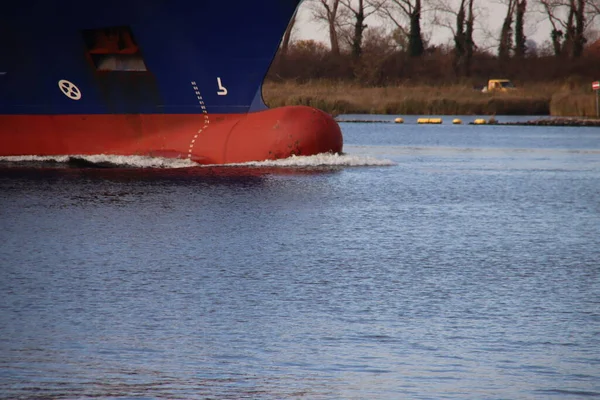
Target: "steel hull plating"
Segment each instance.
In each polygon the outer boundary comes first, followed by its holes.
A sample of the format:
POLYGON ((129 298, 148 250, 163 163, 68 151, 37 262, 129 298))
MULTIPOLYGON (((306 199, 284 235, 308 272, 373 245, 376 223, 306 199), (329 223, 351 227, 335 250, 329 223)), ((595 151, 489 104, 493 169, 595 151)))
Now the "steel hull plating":
POLYGON ((202 163, 227 163, 282 158, 295 154, 305 155, 342 151, 342 137, 339 127, 329 115, 306 107, 287 107, 267 111, 261 96, 262 82, 277 49, 282 35, 299 0, 268 0, 253 2, 242 0, 215 1, 106 0, 92 13, 86 3, 73 0, 46 2, 28 0, 6 5, 0 15, 0 113, 0 155, 116 154, 125 155, 154 155, 189 158, 202 163))
POLYGON ((260 160, 287 158, 292 155, 311 155, 326 152, 339 151, 342 147, 342 137, 337 124, 330 116, 316 109, 298 106, 277 108, 256 113, 211 115, 207 118, 194 114, 185 114, 75 115, 0 116, 0 125, 3 133, 0 137, 0 148, 5 156, 32 154, 38 155, 93 154, 143 155, 179 158, 188 158, 202 164, 237 163, 260 160))

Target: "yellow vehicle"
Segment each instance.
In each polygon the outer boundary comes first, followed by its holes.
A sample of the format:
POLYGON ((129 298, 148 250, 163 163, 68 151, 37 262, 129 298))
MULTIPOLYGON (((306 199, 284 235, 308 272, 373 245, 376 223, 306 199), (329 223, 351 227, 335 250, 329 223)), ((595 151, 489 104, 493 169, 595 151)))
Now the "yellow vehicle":
POLYGON ((510 80, 506 79, 490 79, 487 86, 482 89, 482 92, 505 92, 517 89, 510 80))

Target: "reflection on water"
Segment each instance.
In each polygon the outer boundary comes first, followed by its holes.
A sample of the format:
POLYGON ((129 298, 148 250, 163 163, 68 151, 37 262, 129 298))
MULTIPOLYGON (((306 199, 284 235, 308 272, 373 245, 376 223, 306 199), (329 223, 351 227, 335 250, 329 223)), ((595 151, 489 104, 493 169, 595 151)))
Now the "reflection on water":
POLYGON ((225 398, 306 399, 473 398, 583 398, 600 396, 600 266, 600 131, 578 128, 564 130, 500 127, 396 126, 392 124, 343 124, 346 155, 291 162, 227 167, 133 167, 131 159, 107 168, 75 168, 63 162, 37 165, 8 161, 0 173, 0 398, 225 398))

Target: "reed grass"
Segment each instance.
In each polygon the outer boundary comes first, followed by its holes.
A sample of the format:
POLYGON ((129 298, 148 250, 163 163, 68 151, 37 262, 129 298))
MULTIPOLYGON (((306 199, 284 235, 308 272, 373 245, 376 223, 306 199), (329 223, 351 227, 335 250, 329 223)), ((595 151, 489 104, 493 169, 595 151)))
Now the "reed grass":
POLYGON ((551 103, 550 112, 551 115, 560 116, 583 117, 596 117, 595 95, 587 93, 575 93, 562 91, 553 95, 551 103))
POLYGON ((560 84, 534 84, 520 87, 514 92, 493 94, 483 93, 471 87, 463 85, 431 86, 423 85, 412 85, 377 87, 364 87, 353 83, 329 81, 312 81, 301 84, 289 81, 281 83, 266 81, 263 87, 263 97, 270 107, 289 105, 306 105, 321 109, 334 115, 355 113, 362 114, 446 115, 546 115, 569 116, 595 116, 595 111, 593 94, 580 88, 570 88, 560 84))

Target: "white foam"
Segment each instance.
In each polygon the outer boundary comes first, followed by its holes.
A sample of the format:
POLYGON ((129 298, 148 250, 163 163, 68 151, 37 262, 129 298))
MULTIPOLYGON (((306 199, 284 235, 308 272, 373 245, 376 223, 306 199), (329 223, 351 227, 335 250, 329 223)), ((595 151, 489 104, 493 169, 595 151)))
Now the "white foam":
POLYGON ((198 164, 188 159, 179 159, 155 157, 143 156, 133 156, 111 155, 100 154, 98 155, 75 155, 69 156, 65 155, 47 156, 8 156, 0 157, 0 162, 25 163, 67 163, 74 160, 83 160, 93 164, 110 164, 119 167, 119 166, 137 168, 186 168, 198 166, 198 164))
POLYGON ((316 167, 339 166, 386 166, 397 165, 390 160, 374 158, 366 156, 332 153, 322 153, 317 155, 307 156, 292 156, 286 159, 272 160, 266 160, 258 162, 251 162, 235 164, 228 164, 228 166, 245 166, 268 167, 316 167))
POLYGON ((75 155, 69 156, 65 155, 47 156, 8 156, 0 157, 0 162, 23 163, 67 163, 72 161, 81 160, 97 165, 108 164, 115 167, 142 168, 178 168, 223 166, 230 167, 242 166, 247 167, 302 167, 353 166, 388 166, 397 164, 389 160, 359 155, 323 153, 311 156, 293 156, 286 159, 257 161, 257 162, 236 163, 221 165, 200 165, 188 159, 178 159, 142 156, 103 155, 75 155))
POLYGON ((67 162, 70 156, 43 156, 27 155, 22 156, 1 156, 0 161, 5 162, 12 162, 16 163, 23 162, 67 162))

